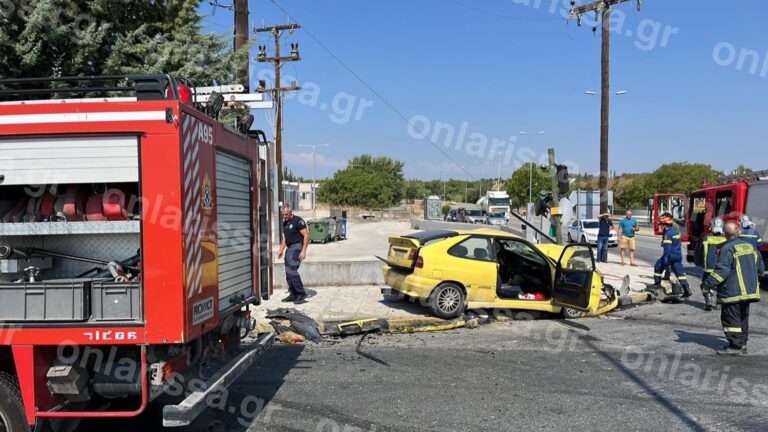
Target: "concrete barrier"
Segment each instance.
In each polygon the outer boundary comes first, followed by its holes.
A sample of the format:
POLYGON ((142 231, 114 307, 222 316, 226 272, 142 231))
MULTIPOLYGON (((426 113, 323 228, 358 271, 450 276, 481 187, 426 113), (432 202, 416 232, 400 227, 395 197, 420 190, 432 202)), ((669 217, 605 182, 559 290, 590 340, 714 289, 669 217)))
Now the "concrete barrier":
MULTIPOLYGON (((302 263, 299 271, 304 285, 308 287, 329 286, 381 285, 384 283, 382 269, 384 263, 377 259, 372 260, 350 261, 306 262, 302 263)), ((274 288, 287 288, 285 277, 284 263, 274 263, 274 288)))

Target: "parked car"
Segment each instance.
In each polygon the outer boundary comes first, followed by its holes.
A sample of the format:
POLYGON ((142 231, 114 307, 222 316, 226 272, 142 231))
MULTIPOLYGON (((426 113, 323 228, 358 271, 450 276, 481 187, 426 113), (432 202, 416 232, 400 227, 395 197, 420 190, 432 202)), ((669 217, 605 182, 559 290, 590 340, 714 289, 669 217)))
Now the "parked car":
POLYGON ((481 224, 485 224, 485 217, 482 210, 478 209, 464 209, 465 223, 481 224))
POLYGON ((457 222, 458 220, 458 213, 457 209, 451 209, 445 217, 444 221, 451 222, 457 222))
POLYGON ((498 226, 505 226, 507 221, 506 220, 504 213, 490 213, 486 215, 486 219, 485 223, 489 225, 498 226))
MULTIPOLYGON (((575 220, 569 227, 567 237, 569 243, 588 243, 596 246, 599 229, 599 220, 594 219, 575 220)), ((617 246, 618 242, 617 231, 613 228, 610 232, 609 241, 609 246, 617 246)))
POLYGON ((387 259, 379 258, 386 263, 383 270, 386 287, 382 293, 402 295, 421 300, 439 317, 450 318, 460 316, 466 308, 473 309, 500 308, 538 311, 563 315, 570 318, 605 313, 615 308, 618 303, 617 293, 611 286, 603 284, 601 274, 596 270, 592 248, 587 245, 536 245, 507 232, 487 228, 475 230, 436 230, 419 232, 399 237, 390 237, 387 259))

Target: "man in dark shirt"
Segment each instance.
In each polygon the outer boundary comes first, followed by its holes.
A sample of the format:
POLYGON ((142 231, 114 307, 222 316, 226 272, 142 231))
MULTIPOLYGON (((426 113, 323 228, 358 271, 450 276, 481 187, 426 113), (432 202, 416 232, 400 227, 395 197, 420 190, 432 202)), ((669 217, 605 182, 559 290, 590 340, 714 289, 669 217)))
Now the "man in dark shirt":
POLYGON ((305 303, 307 295, 298 271, 301 263, 306 257, 306 253, 310 240, 309 234, 306 223, 302 218, 294 215, 290 206, 284 205, 281 209, 281 215, 283 231, 283 238, 277 254, 278 259, 282 257, 285 251, 285 265, 286 279, 290 295, 282 300, 284 302, 305 303))
POLYGON ((597 240, 597 250, 598 260, 601 262, 608 262, 607 253, 608 255, 608 246, 611 230, 613 226, 609 213, 600 214, 599 224, 599 228, 597 240))

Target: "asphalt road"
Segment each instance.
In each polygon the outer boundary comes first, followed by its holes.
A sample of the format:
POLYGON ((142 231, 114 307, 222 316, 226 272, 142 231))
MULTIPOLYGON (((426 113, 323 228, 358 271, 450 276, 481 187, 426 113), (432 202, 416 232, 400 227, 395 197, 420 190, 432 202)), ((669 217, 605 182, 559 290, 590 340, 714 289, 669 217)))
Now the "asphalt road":
MULTIPOLYGON (((659 237, 640 236, 636 236, 636 258, 647 262, 654 263, 661 255, 661 241, 659 237)), ((515 234, 522 235, 521 224, 520 222, 510 222, 509 226, 515 234)), ((627 254, 627 264, 629 259, 627 254)), ((682 252, 685 253, 685 248, 682 252)))
MULTIPOLYGON (((389 364, 385 365, 355 353, 359 336, 312 345, 274 346, 228 393, 226 400, 209 409, 193 426, 176 430, 182 432, 236 431, 418 431, 515 430, 752 431, 764 430, 768 420, 768 329, 768 305, 757 303, 752 310, 750 356, 724 359, 712 351, 724 344, 718 312, 704 312, 698 288, 694 297, 680 305, 656 303, 616 312, 605 317, 571 321, 553 320, 519 321, 444 332, 403 335, 371 335, 362 344, 363 351, 389 364)), ((100 425, 102 431, 134 430, 128 421, 100 425)), ((156 424, 140 428, 145 431, 164 430, 156 424)))

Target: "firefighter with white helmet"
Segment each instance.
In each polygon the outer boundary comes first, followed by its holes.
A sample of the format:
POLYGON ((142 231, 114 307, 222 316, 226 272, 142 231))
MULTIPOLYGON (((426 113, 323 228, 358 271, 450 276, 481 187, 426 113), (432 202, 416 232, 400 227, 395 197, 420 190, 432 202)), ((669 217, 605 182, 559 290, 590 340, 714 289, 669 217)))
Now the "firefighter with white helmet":
POLYGON ((750 217, 746 214, 742 214, 740 221, 742 229, 739 237, 743 240, 749 242, 754 247, 756 251, 759 251, 763 241, 759 232, 755 227, 755 223, 751 221, 750 217))
MULTIPOLYGON (((700 239, 696 252, 696 264, 703 268, 704 276, 703 281, 705 282, 714 269, 718 256, 720 247, 727 240, 724 234, 724 223, 722 219, 718 217, 712 220, 711 225, 711 232, 700 239)), ((705 302, 705 311, 711 311, 716 305, 713 291, 710 285, 702 282, 702 291, 705 302)))

